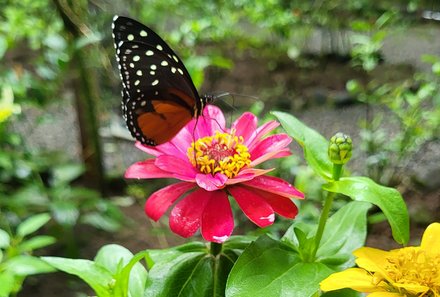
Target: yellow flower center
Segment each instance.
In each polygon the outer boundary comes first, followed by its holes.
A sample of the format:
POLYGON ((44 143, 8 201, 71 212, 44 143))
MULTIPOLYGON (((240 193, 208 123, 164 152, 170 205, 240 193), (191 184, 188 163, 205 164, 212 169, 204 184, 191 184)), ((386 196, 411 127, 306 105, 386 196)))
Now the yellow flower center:
POLYGON ((248 149, 243 143, 243 136, 236 137, 233 130, 231 134, 218 132, 213 136, 203 137, 192 143, 187 152, 187 155, 192 164, 202 173, 209 174, 221 173, 225 175, 229 178, 235 177, 240 171, 244 167, 249 165, 251 161, 248 149))
POLYGON ((423 250, 417 247, 408 247, 394 251, 387 260, 388 263, 385 268, 389 277, 392 279, 395 284, 399 284, 398 288, 394 287, 395 291, 408 296, 422 296, 427 297, 440 296, 440 255, 436 255, 430 254, 423 250), (421 295, 417 294, 411 289, 411 286, 424 286, 430 289, 421 295))

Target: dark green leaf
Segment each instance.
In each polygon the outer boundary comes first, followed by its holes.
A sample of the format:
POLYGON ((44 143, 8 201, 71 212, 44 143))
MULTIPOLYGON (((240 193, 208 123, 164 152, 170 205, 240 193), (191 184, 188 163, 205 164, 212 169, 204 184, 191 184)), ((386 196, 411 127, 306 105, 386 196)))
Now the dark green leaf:
POLYGON ((273 115, 277 117, 283 127, 286 131, 288 135, 292 137, 300 144, 303 149, 305 158, 308 164, 312 167, 314 171, 326 180, 331 180, 332 165, 327 155, 328 145, 328 141, 316 131, 308 127, 293 116, 289 114, 281 112, 272 112, 273 115))
POLYGON ((220 254, 214 257, 210 254, 206 244, 192 242, 179 247, 166 250, 161 250, 149 251, 150 263, 153 265, 149 272, 149 278, 147 283, 146 296, 181 296, 220 297, 224 296, 226 281, 229 274, 230 270, 241 252, 240 248, 248 242, 248 238, 238 237, 229 244, 225 243, 220 254))
POLYGON ((248 247, 238 259, 229 276, 226 289, 226 297, 233 297, 263 296, 268 297, 309 297, 319 290, 319 282, 333 272, 324 265, 320 263, 301 263, 298 254, 288 248, 283 244, 266 236, 262 236, 248 247))
POLYGON ((49 214, 45 213, 41 214, 35 215, 27 219, 20 224, 17 229, 17 235, 21 237, 24 237, 36 231, 48 222, 51 218, 49 214))
POLYGON ((68 259, 56 257, 42 257, 42 259, 57 269, 65 272, 79 277, 89 285, 96 293, 100 297, 113 297, 112 290, 113 285, 114 287, 114 280, 112 274, 105 268, 89 260, 79 259, 68 259))
POLYGON ((324 189, 331 192, 341 193, 348 196, 357 201, 364 201, 369 202, 379 207, 383 212, 389 221, 394 239, 401 244, 406 244, 409 239, 409 221, 408 212, 404 201, 401 195, 397 190, 379 185, 370 179, 365 177, 345 177, 338 181, 332 182, 325 185, 324 189))
POLYGON ((165 297, 170 296, 210 296, 210 292, 212 288, 212 276, 211 261, 209 255, 198 252, 190 252, 177 255, 171 259, 167 256, 168 260, 162 262, 156 262, 154 266, 150 269, 146 289, 145 297, 154 296, 156 297, 161 296, 165 297))

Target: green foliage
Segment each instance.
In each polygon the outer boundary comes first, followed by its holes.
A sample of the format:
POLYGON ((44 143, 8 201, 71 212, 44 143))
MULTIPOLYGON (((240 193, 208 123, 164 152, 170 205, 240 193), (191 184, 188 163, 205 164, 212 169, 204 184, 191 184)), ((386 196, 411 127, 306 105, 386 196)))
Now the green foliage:
POLYGON ((211 253, 205 243, 194 242, 174 248, 162 250, 153 250, 148 253, 149 257, 148 266, 150 267, 149 276, 147 283, 145 296, 224 296, 224 292, 228 275, 237 258, 253 238, 245 237, 233 237, 223 245, 220 250, 213 254, 212 249, 216 247, 216 243, 211 243, 211 253))
POLYGON ((375 113, 371 111, 371 118, 361 123, 362 130, 361 134, 363 142, 361 147, 367 154, 368 175, 375 180, 384 184, 388 184, 393 180, 398 179, 399 170, 406 167, 414 153, 428 141, 436 138, 440 133, 440 74, 436 70, 440 64, 440 58, 433 56, 424 56, 423 60, 432 64, 432 73, 416 73, 412 78, 402 81, 384 83, 374 79, 365 86, 353 80, 347 84, 347 89, 361 101, 373 106, 386 106, 389 114, 384 114, 380 112, 375 113), (385 122, 394 126, 392 135, 381 126, 385 122))
POLYGON ((89 285, 99 297, 142 297, 144 293, 147 276, 147 272, 143 266, 138 262, 146 257, 147 253, 144 251, 134 255, 124 247, 112 244, 104 246, 101 248, 93 261, 80 259, 70 259, 54 257, 42 257, 42 259, 57 269, 79 277, 89 285))
POLYGON ((42 248, 55 243, 55 238, 43 235, 31 235, 45 225, 50 219, 50 214, 44 213, 33 216, 22 222, 18 225, 15 234, 8 230, 0 229, 0 297, 14 296, 21 290, 22 284, 26 277, 30 275, 52 272, 53 268, 38 258, 31 255, 34 250, 42 248))
POLYGON ((377 184, 369 178, 363 177, 345 177, 338 181, 331 182, 323 187, 324 189, 331 192, 335 192, 350 196, 353 200, 369 202, 377 206, 382 210, 389 222, 393 231, 393 236, 396 241, 401 244, 406 244, 409 240, 409 219, 406 205, 402 199, 401 194, 395 189, 382 186, 377 184))
MULTIPOLYGON (((327 179, 329 170, 324 165, 320 164, 321 160, 325 164, 329 164, 328 156, 323 154, 320 150, 316 150, 320 156, 319 158, 309 156, 305 153, 312 148, 304 148, 305 158, 318 175, 326 179, 329 183, 323 187, 329 191, 346 195, 352 199, 358 201, 367 201, 381 208, 385 214, 392 228, 394 239, 398 242, 404 244, 408 242, 409 236, 409 232, 408 213, 404 202, 400 194, 397 190, 379 185, 370 179, 363 177, 344 177, 339 181, 331 178, 327 179)), ((313 137, 314 140, 310 147, 319 147, 324 148, 328 143, 320 134, 314 131, 303 124, 298 124, 299 122, 295 117, 281 112, 274 112, 274 114, 279 120, 290 136, 291 136, 301 144, 305 143, 306 137, 313 137)))
POLYGON ((293 296, 297 297, 304 296, 310 296, 319 290, 319 281, 329 275, 332 271, 324 265, 320 263, 305 263, 300 261, 297 253, 281 242, 272 239, 266 236, 263 236, 249 246, 243 253, 234 266, 228 279, 226 290, 226 296, 230 297, 243 296, 293 296))
POLYGON ((77 164, 64 163, 54 154, 35 154, 23 152, 16 150, 11 148, 0 153, 2 172, 0 176, 3 184, 0 188, 0 206, 5 214, 11 219, 25 217, 31 213, 50 211, 56 223, 65 228, 71 228, 78 223, 88 224, 100 229, 111 231, 115 231, 121 226, 123 215, 115 204, 103 198, 95 191, 83 187, 73 186, 72 182, 79 178, 83 171, 82 166, 77 164))

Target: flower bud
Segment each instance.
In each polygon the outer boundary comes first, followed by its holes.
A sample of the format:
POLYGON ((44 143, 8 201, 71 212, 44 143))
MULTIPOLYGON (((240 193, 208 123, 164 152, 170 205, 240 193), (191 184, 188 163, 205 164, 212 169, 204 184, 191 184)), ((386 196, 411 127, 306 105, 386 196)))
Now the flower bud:
POLYGON ((343 164, 347 163, 350 159, 352 155, 352 139, 348 135, 338 132, 330 139, 330 143, 328 149, 328 154, 330 159, 332 163, 337 164, 343 164))

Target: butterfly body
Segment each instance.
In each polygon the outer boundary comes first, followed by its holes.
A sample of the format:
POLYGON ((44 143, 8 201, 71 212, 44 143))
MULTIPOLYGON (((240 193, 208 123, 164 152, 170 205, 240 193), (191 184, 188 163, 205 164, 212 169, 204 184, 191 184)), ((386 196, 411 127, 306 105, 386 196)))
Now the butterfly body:
POLYGON ((183 63, 170 47, 153 30, 134 20, 126 17, 115 16, 113 20, 113 35, 117 61, 123 87, 122 94, 122 112, 128 128, 134 138, 144 144, 153 146, 164 143, 172 139, 191 119, 199 117, 202 113, 204 106, 214 100, 213 96, 206 95, 200 96, 197 91, 183 63))

